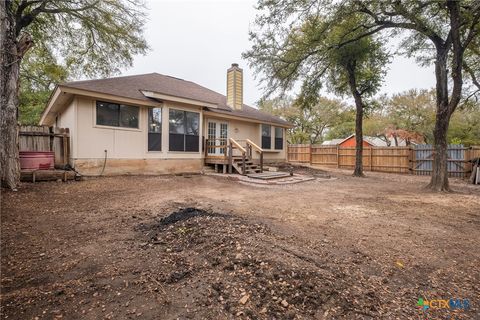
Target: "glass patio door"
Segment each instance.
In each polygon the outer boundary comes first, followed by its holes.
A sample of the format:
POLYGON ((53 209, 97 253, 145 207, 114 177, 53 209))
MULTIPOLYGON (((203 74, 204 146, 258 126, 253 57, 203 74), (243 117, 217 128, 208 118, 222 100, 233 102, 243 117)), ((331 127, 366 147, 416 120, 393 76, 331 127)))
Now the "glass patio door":
MULTIPOLYGON (((212 121, 208 121, 208 130, 207 134, 208 142, 208 146, 216 146, 223 145, 227 144, 228 132, 228 124, 223 122, 212 121)), ((224 155, 225 151, 224 148, 215 148, 212 147, 208 148, 208 155, 224 155)))

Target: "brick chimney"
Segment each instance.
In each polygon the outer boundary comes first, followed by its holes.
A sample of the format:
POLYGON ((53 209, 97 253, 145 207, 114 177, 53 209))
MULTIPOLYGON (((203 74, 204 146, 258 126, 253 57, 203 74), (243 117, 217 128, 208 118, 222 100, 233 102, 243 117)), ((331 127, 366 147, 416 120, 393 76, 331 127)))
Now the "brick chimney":
POLYGON ((232 108, 236 110, 241 110, 243 103, 243 70, 234 62, 227 71, 227 105, 232 108))

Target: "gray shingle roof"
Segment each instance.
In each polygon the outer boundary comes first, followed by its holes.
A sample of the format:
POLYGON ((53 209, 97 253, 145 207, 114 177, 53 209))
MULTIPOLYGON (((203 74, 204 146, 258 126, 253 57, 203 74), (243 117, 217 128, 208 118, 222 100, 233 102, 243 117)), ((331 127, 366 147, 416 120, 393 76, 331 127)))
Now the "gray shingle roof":
POLYGON ((221 114, 226 114, 239 117, 274 123, 282 125, 290 125, 288 122, 278 117, 258 110, 247 105, 243 105, 242 110, 235 110, 227 106, 226 101, 226 96, 192 82, 169 76, 156 73, 145 74, 101 79, 69 82, 60 85, 67 87, 107 94, 128 98, 150 101, 152 100, 145 96, 141 91, 150 91, 162 94, 183 98, 192 99, 217 105, 219 108, 207 108, 208 111, 221 114))

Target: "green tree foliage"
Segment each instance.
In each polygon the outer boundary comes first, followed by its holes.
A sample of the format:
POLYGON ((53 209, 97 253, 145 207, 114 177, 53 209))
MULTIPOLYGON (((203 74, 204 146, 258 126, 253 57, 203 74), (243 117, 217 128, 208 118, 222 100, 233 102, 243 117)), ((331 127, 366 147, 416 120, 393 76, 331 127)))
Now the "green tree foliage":
POLYGON ((25 124, 37 124, 41 113, 55 85, 72 78, 82 78, 103 77, 118 73, 121 69, 131 66, 134 55, 145 53, 148 48, 142 34, 145 17, 143 4, 139 1, 59 0, 40 1, 37 5, 28 1, 13 1, 12 8, 21 11, 25 20, 33 18, 32 22, 21 31, 30 34, 35 47, 28 51, 22 60, 21 67, 19 122, 25 124))
POLYGON ((2 184, 16 190, 20 176, 17 125, 19 118, 19 107, 22 102, 21 119, 29 123, 38 118, 39 107, 46 99, 45 87, 48 82, 52 83, 70 76, 78 78, 109 75, 131 65, 134 55, 146 53, 147 45, 143 37, 143 28, 145 16, 143 3, 139 0, 1 0, 0 4, 0 75, 1 79, 0 98, 0 171, 2 184), (25 84, 20 88, 20 78, 24 78, 25 84), (32 47, 30 57, 24 57, 32 47), (18 97, 21 89, 22 97, 18 97))
POLYGON ((336 139, 345 138, 349 136, 355 132, 355 110, 352 106, 343 111, 339 114, 339 118, 335 125, 330 128, 327 133, 324 140, 329 140, 336 139))
POLYGON ((278 35, 282 42, 278 43, 274 35, 268 31, 251 37, 254 43, 253 48, 244 54, 258 73, 262 72, 268 76, 268 85, 271 89, 267 94, 276 89, 283 91, 290 89, 298 82, 302 82, 301 91, 298 98, 298 103, 307 109, 316 105, 320 89, 325 86, 329 91, 342 96, 350 96, 354 100, 356 107, 356 115, 355 128, 357 142, 356 163, 354 175, 363 177, 362 160, 362 124, 364 111, 369 107, 369 103, 366 99, 370 98, 380 89, 389 59, 388 55, 382 44, 382 40, 367 35, 355 41, 345 42, 357 38, 357 34, 350 31, 360 23, 358 17, 350 16, 347 20, 339 16, 333 24, 328 16, 318 15, 305 16, 302 24, 290 30, 286 36, 278 35))
POLYGON ((477 101, 467 101, 459 106, 459 109, 452 117, 448 133, 448 140, 450 144, 462 144, 466 146, 480 146, 480 103, 477 101))
MULTIPOLYGON (((435 89, 425 90, 412 89, 404 92, 378 98, 377 102, 379 106, 371 111, 364 120, 364 131, 365 135, 378 137, 386 141, 386 139, 392 137, 392 133, 396 131, 413 138, 414 142, 433 144, 433 129, 435 125, 435 89)), ((451 119, 448 134, 448 144, 462 144, 466 146, 480 145, 480 102, 472 99, 462 101, 451 119)), ((352 110, 345 110, 340 116, 344 119, 329 129, 325 139, 345 138, 354 132, 354 116, 352 110)))
MULTIPOLYGON (((269 93, 281 87, 291 89, 293 81, 303 74, 308 74, 307 88, 318 89, 316 80, 319 70, 324 71, 329 66, 315 60, 319 52, 317 42, 323 41, 325 34, 334 29, 338 22, 349 21, 355 22, 344 36, 338 47, 359 41, 363 38, 379 34, 404 37, 400 52, 416 58, 423 64, 435 64, 436 89, 436 107, 434 133, 434 165, 429 188, 438 191, 449 191, 447 168, 447 133, 451 117, 464 96, 464 80, 469 80, 474 90, 480 89, 478 82, 478 55, 480 27, 480 2, 475 0, 403 1, 352 0, 340 1, 314 0, 305 1, 295 0, 259 0, 256 32, 252 32, 251 38, 254 44, 252 49, 247 55, 264 70, 269 93), (285 56, 291 44, 288 40, 291 33, 301 29, 306 21, 316 20, 322 19, 313 42, 300 42, 301 55, 285 56), (272 60, 271 56, 280 57, 272 60)), ((478 95, 478 90, 469 95, 478 95)))
POLYGON ((347 106, 339 100, 322 97, 316 98, 317 102, 312 106, 308 108, 303 107, 291 98, 285 98, 265 99, 260 101, 258 105, 260 110, 268 112, 279 116, 293 124, 293 128, 288 130, 287 135, 287 142, 294 144, 303 144, 305 143, 318 144, 322 143, 327 133, 332 128, 340 125, 343 120, 342 113, 346 112, 347 106))
POLYGON ((419 90, 414 89, 393 95, 384 101, 385 114, 388 120, 390 128, 403 130, 421 135, 426 143, 433 143, 433 130, 435 122, 435 107, 436 103, 434 90, 419 90))
POLYGON ((58 64, 55 57, 43 46, 39 46, 31 49, 25 56, 21 65, 20 78, 20 91, 19 96, 20 100, 19 111, 19 123, 33 125, 38 124, 42 110, 44 109, 51 93, 56 84, 66 81, 68 77, 68 70, 63 66, 58 64))

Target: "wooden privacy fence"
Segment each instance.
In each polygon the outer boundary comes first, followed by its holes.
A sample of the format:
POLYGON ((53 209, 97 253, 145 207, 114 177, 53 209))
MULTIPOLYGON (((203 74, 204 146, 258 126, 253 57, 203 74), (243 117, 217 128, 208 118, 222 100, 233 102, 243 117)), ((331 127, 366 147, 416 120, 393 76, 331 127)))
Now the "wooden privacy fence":
POLYGON ((55 168, 63 169, 69 162, 70 155, 69 151, 70 149, 69 128, 57 128, 45 126, 19 126, 19 151, 53 151, 55 154, 55 168))
MULTIPOLYGON (((410 173, 418 175, 430 175, 432 170, 433 156, 433 149, 431 145, 419 145, 415 147, 364 147, 362 161, 364 170, 373 171, 399 173, 410 173)), ((288 162, 306 163, 314 165, 340 168, 345 169, 353 169, 355 164, 355 147, 345 147, 302 144, 288 145, 288 162)), ((480 157, 480 147, 476 146, 472 147, 464 147, 461 145, 449 145, 448 160, 447 165, 450 176, 461 177, 468 176, 471 171, 470 159, 480 157)))

